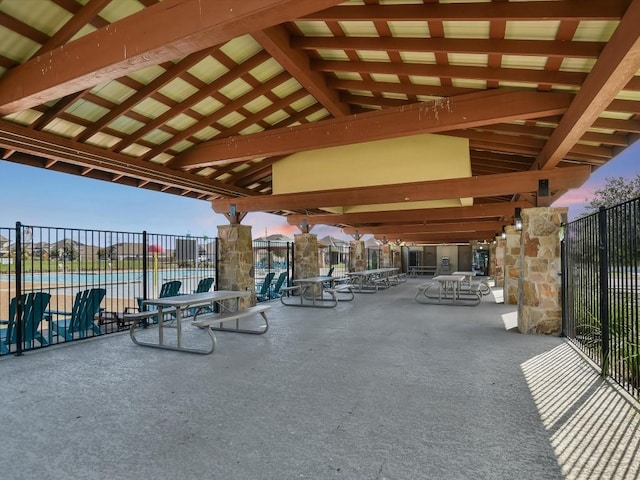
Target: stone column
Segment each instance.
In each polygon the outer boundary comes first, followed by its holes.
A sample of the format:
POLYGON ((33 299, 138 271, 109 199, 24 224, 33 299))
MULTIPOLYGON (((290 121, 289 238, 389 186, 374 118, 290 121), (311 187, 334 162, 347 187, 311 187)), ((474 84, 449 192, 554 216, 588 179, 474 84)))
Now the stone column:
POLYGON ((379 267, 382 268, 386 268, 391 267, 391 246, 388 242, 387 244, 383 244, 381 249, 379 267))
POLYGON ((559 231, 562 224, 567 222, 567 208, 558 208, 542 207, 522 210, 523 229, 522 234, 521 271, 519 290, 518 328, 521 333, 531 333, 555 335, 560 335, 562 328, 561 285, 561 267, 559 231))
POLYGON ((521 262, 520 256, 521 252, 521 234, 512 225, 505 227, 506 237, 505 256, 504 267, 505 271, 504 278, 504 303, 516 305, 519 297, 518 290, 518 286, 520 274, 521 262))
POLYGON ((349 268, 350 272, 362 271, 366 270, 366 266, 367 262, 366 253, 365 242, 361 240, 355 240, 350 243, 349 268))
POLYGON ((506 244, 506 240, 500 236, 496 236, 495 259, 495 287, 504 287, 504 267, 506 244))
POLYGON ((255 293, 249 299, 241 299, 239 308, 244 309, 256 303, 255 292, 253 246, 252 239, 251 226, 234 224, 218 226, 219 251, 218 264, 218 277, 216 281, 218 290, 232 290, 237 291, 250 290, 255 293))
POLYGON ((294 279, 313 277, 319 276, 318 242, 316 234, 305 233, 294 235, 294 249, 295 253, 294 258, 294 279))

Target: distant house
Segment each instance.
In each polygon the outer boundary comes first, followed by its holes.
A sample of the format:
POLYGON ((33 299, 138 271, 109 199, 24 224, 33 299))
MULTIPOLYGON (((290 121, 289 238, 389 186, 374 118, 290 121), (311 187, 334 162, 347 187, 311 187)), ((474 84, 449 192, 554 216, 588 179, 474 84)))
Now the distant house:
POLYGON ((256 242, 293 242, 293 239, 290 238, 282 234, 273 234, 263 237, 259 237, 254 239, 253 241, 256 242))
MULTIPOLYGON (((97 260, 98 258, 99 246, 87 245, 68 238, 52 243, 48 245, 48 253, 51 258, 56 258, 60 260, 68 260, 91 261, 97 260)), ((41 255, 45 244, 40 244, 39 247, 41 249, 40 253, 41 255)), ((34 254, 36 253, 34 247, 34 254)))
POLYGON ((10 255, 10 244, 9 240, 5 237, 1 235, 0 236, 0 258, 3 257, 9 257, 10 255))
POLYGON ((111 246, 111 259, 124 260, 135 260, 142 259, 144 255, 144 245, 141 243, 117 243, 111 246))
POLYGON ((326 236, 318 239, 318 246, 321 250, 320 261, 321 266, 334 265, 348 262, 349 246, 349 242, 332 236, 326 236))

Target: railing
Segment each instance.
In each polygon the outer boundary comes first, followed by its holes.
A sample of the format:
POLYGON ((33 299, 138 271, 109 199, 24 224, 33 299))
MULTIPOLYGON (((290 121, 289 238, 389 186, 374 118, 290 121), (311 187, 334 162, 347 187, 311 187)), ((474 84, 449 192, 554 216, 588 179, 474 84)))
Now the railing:
POLYGON ((600 366, 603 375, 608 375, 636 398, 640 398, 640 355, 639 272, 640 198, 606 209, 602 208, 598 213, 577 220, 566 225, 562 245, 563 271, 563 333, 587 355, 600 366))
POLYGON ((350 249, 348 245, 332 245, 319 249, 319 269, 320 275, 327 275, 330 270, 333 277, 343 277, 349 270, 350 249))
POLYGON ((292 280, 294 256, 293 243, 284 241, 258 241, 253 241, 254 265, 254 279, 256 287, 256 292, 259 296, 258 301, 268 300, 278 296, 278 292, 274 291, 279 275, 284 274, 286 279, 281 286, 289 286, 292 280), (261 290, 265 280, 271 278, 270 283, 262 293, 261 290))
MULTIPOLYGON (((36 320, 33 325, 22 328, 16 324, 17 339, 4 341, 5 350, 0 354, 16 353, 66 341, 113 333, 128 327, 122 314, 128 311, 137 311, 141 306, 141 300, 157 297, 163 284, 175 280, 180 282, 180 293, 190 293, 197 289, 200 279, 216 278, 217 240, 199 237, 152 234, 145 232, 120 232, 17 225, 15 229, 0 228, 0 320, 9 321, 12 298, 17 311, 12 317, 21 323, 23 304, 30 292, 42 292, 51 296, 44 315, 36 320), (91 302, 78 302, 76 297, 79 293, 97 289, 104 294, 93 313, 91 302), (65 335, 64 328, 72 318, 77 324, 65 335)), ((5 322, 0 329, 4 329, 3 336, 9 332, 5 322)))

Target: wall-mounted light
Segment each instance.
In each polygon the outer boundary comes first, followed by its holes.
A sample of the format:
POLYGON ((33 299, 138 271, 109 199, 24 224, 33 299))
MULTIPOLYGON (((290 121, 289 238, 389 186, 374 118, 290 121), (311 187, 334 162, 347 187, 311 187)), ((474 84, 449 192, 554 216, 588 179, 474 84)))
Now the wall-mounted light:
POLYGON ((506 239, 506 234, 505 227, 503 227, 502 230, 501 237, 503 240, 506 239))
POLYGON ((517 231, 521 231, 523 227, 523 225, 521 217, 521 208, 516 206, 515 211, 515 221, 514 223, 516 232, 517 231))

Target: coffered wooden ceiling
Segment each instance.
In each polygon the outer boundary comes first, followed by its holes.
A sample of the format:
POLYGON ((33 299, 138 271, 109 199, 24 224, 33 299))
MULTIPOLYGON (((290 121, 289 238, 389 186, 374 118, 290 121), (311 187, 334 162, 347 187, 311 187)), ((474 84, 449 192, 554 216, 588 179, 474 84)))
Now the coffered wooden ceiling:
POLYGON ((328 224, 418 241, 460 241, 490 239, 501 224, 512 222, 515 208, 549 203, 567 190, 581 185, 592 172, 634 142, 640 131, 640 0, 471 1, 445 0, 79 0, 0 0, 0 158, 9 161, 126 185, 211 201, 215 210, 227 214, 233 205, 236 221, 247 211, 268 211, 287 215, 291 223, 328 224), (472 178, 292 194, 271 195, 271 166, 283 157, 300 151, 431 132, 469 139, 472 178), (332 215, 321 212, 318 207, 359 203, 384 203, 474 196, 473 207, 332 215), (539 179, 549 180, 550 196, 537 198, 539 179))

